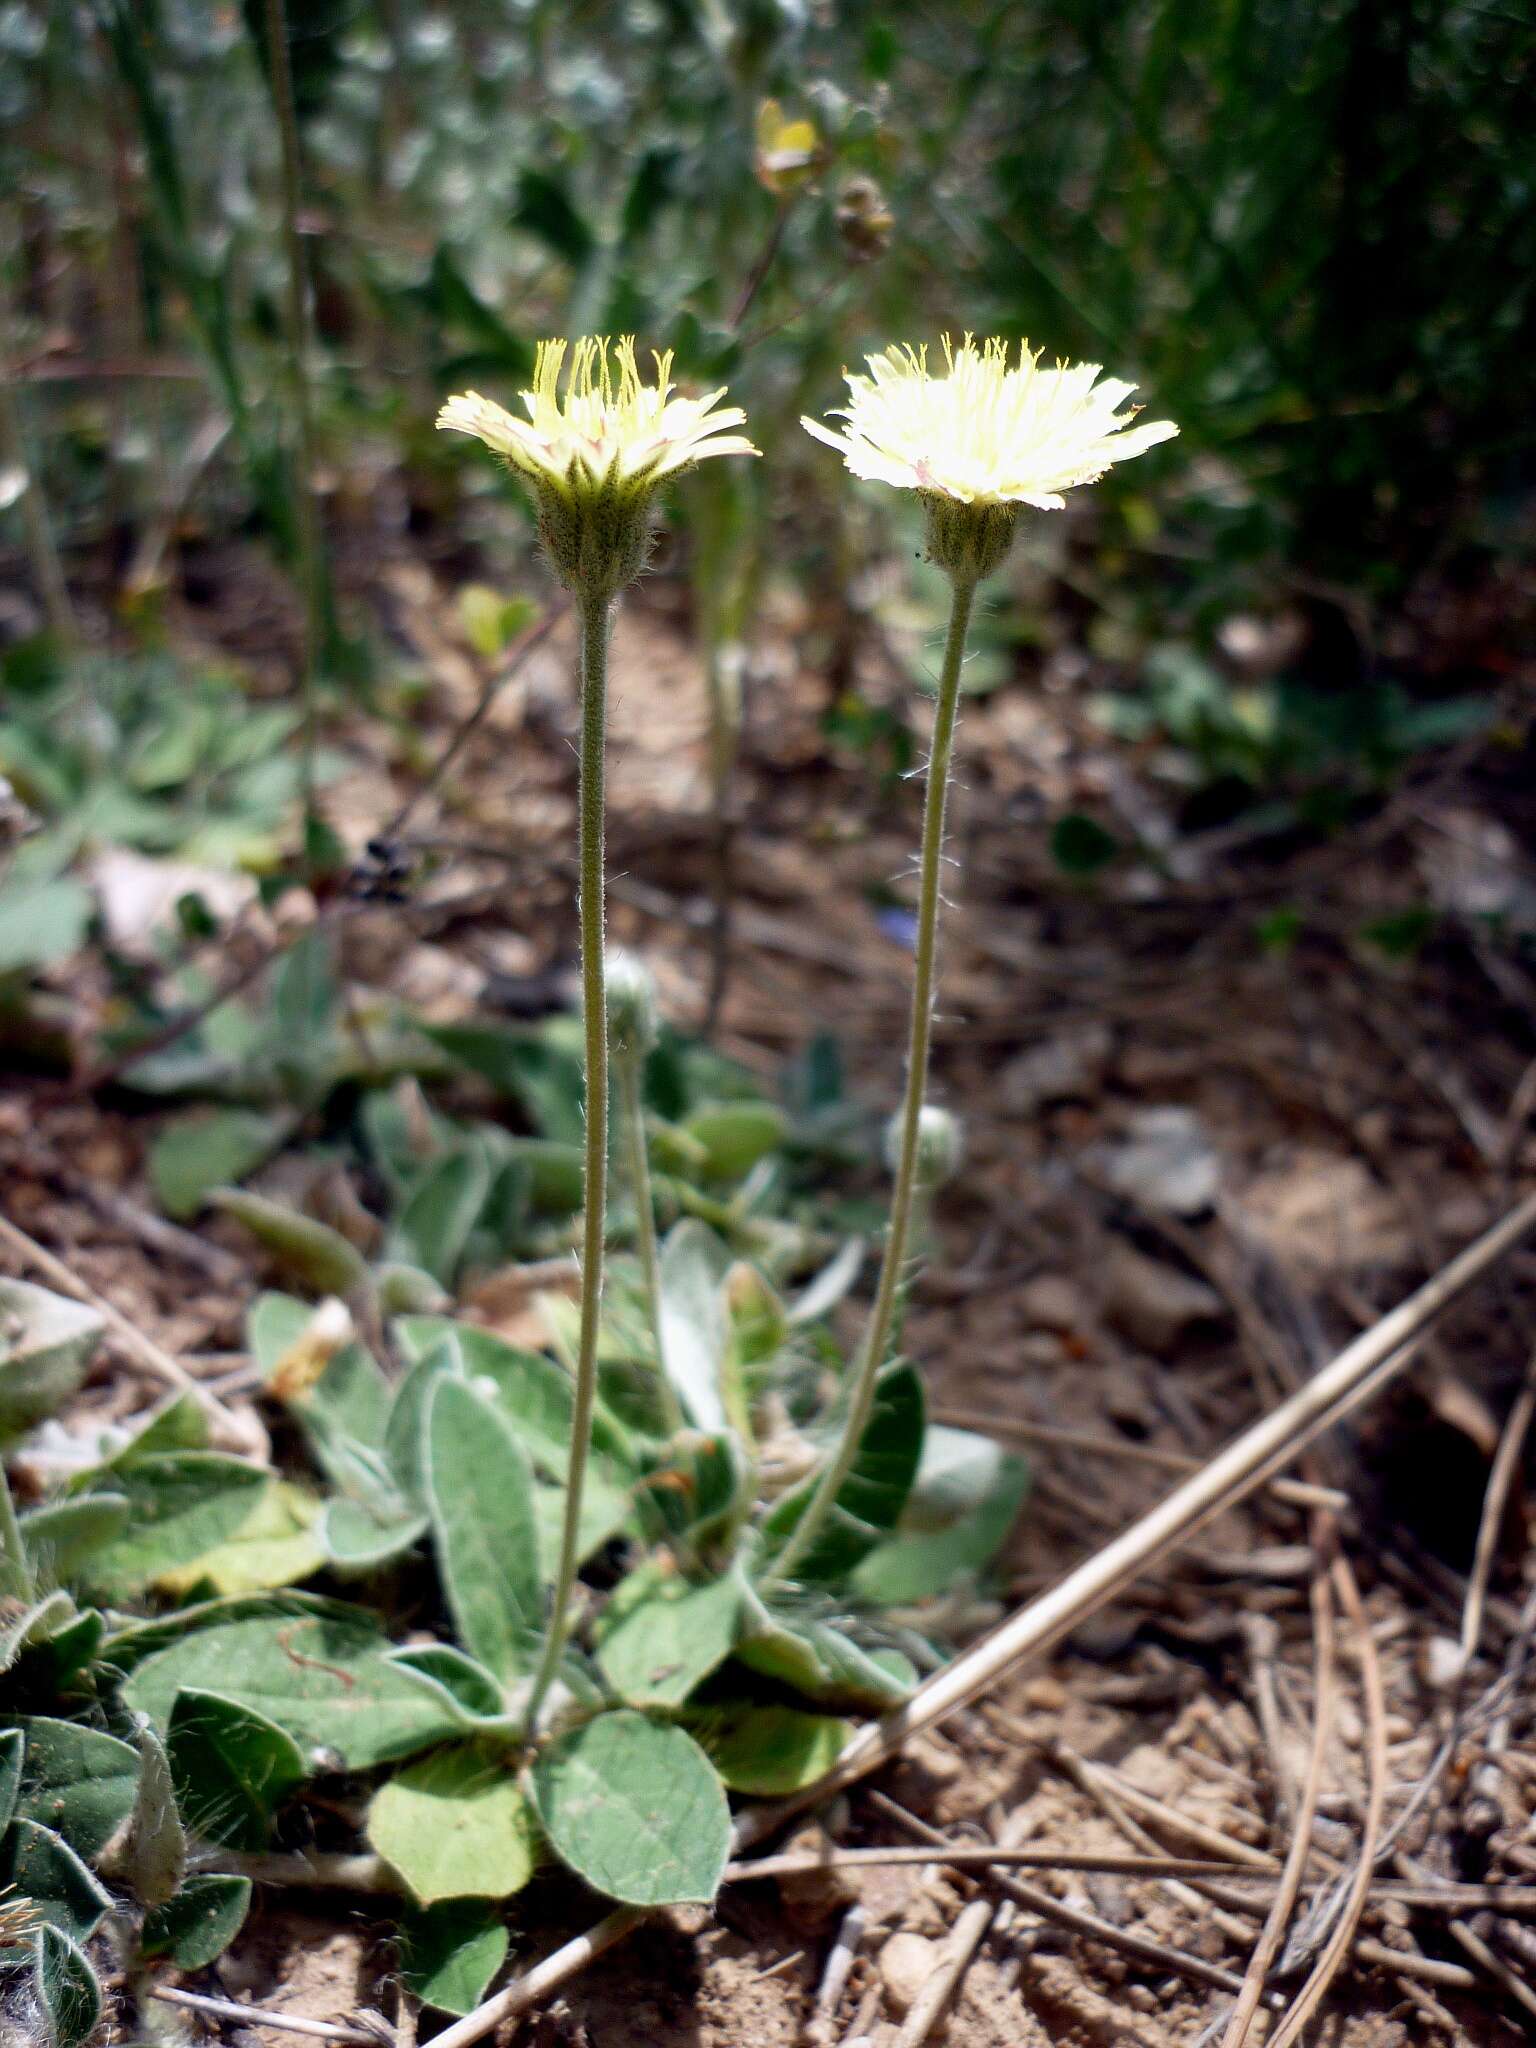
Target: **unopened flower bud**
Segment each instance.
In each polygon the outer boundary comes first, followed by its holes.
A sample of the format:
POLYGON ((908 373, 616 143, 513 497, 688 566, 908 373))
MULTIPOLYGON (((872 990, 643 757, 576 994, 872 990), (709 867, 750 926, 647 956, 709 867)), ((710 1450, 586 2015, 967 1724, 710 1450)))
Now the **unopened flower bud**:
MULTIPOLYGON (((915 1170, 918 1184, 924 1188, 936 1188, 951 1178, 959 1167, 963 1153, 963 1134, 959 1120, 941 1106, 925 1104, 919 1115, 915 1170)), ((885 1150, 887 1165, 893 1173, 897 1169, 902 1141, 902 1118, 898 1115, 892 1117, 886 1127, 885 1150)))
POLYGON ((655 982, 647 965, 636 955, 622 948, 608 951, 605 962, 605 1004, 609 1047, 614 1056, 645 1055, 655 1046, 659 1025, 655 982))

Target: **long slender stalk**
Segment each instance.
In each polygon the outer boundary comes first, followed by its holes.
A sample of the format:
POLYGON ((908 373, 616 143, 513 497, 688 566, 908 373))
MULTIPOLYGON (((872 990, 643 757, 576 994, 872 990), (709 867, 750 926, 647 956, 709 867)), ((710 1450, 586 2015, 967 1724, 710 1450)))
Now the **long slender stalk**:
POLYGON ((678 1396, 666 1372, 663 1350, 660 1267, 641 1093, 641 1054, 631 1048, 615 1056, 619 1116, 630 1189, 636 1212, 636 1238, 648 1319, 657 1357, 658 1387, 670 1432, 676 1434, 687 1425, 678 1396))
POLYGON ((607 597, 584 593, 578 599, 581 634, 579 786, 579 906, 586 1082, 585 1201, 578 1352, 570 1452, 560 1553, 548 1630, 528 1701, 525 1730, 534 1733, 539 1711, 560 1662, 570 1623, 570 1607, 579 1559, 579 1530, 597 1381, 597 1348, 605 1246, 608 1116, 608 1057, 604 954, 605 904, 604 842, 607 664, 611 603, 607 597))
POLYGON ((920 886, 909 1047, 900 1144, 889 1226, 875 1299, 858 1356, 839 1443, 822 1473, 809 1504, 772 1569, 770 1583, 786 1580, 815 1540, 850 1471, 873 1405, 876 1380, 889 1344, 904 1275, 918 1176, 918 1148, 921 1114, 925 1098, 932 1026, 948 780, 956 726, 964 648, 976 585, 957 577, 940 680, 927 777, 920 861, 920 886))
POLYGON ((28 1604, 34 1597, 35 1589, 6 1474, 0 1464, 0 1596, 28 1604))
POLYGON ((289 52, 285 0, 265 0, 265 25, 269 64, 268 75, 281 146, 283 232, 287 272, 284 313, 298 444, 297 528, 305 614, 302 690, 301 785, 305 840, 304 865, 309 866, 316 813, 316 767, 318 715, 318 671, 326 630, 327 593, 318 507, 315 494, 316 454, 309 372, 309 320, 303 249, 299 229, 302 183, 298 126, 289 52))

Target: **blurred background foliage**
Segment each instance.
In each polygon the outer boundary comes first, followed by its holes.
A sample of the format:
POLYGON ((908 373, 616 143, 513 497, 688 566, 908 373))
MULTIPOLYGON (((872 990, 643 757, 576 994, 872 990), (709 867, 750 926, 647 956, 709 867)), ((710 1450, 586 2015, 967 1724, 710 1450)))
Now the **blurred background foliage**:
MULTIPOLYGON (((629 330, 675 352, 684 382, 729 382, 773 460, 693 479, 696 586, 709 590, 707 640, 737 632, 769 555, 835 604, 900 513, 846 491, 792 422, 835 399, 841 366, 888 339, 973 326, 1107 363, 1185 437, 1102 487, 1090 608, 1107 610, 1106 645, 1173 637, 1200 650, 1239 606, 1392 604, 1423 575, 1472 581, 1518 552, 1532 481, 1536 256, 1529 13, 1487 0, 960 0, 894 7, 879 0, 559 0, 287 0, 303 191, 296 224, 312 286, 313 463, 332 555, 379 536, 487 538, 517 495, 431 429, 439 398, 468 384, 511 398, 544 331, 629 330)), ((72 584, 103 585, 121 620, 151 630, 157 593, 218 535, 258 532, 289 568, 303 567, 293 353, 285 326, 282 188, 266 0, 4 0, 0 15, 0 225, 9 379, 3 537, 16 555, 51 545, 72 584), (52 534, 37 538, 29 496, 47 508, 52 534)), ((322 576, 323 665, 341 675, 362 666, 322 576)), ((28 611, 12 602, 0 630, 17 639, 28 611)))

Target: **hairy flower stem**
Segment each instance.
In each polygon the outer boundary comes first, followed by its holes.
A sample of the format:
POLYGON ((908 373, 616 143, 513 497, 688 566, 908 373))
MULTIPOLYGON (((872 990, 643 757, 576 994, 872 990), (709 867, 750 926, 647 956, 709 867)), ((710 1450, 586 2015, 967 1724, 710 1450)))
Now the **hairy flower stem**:
POLYGON ((570 1607, 579 1559, 579 1532, 597 1381, 597 1350, 605 1242, 608 1117, 608 1056, 604 955, 605 899, 604 852, 606 697, 611 598, 590 591, 579 594, 577 604, 581 630, 579 790, 579 908, 585 1054, 586 1126, 580 1327, 570 1450, 560 1552, 548 1630, 528 1701, 524 1731, 532 1736, 544 1698, 558 1669, 570 1624, 570 1607))
POLYGON ((619 1114, 630 1189, 636 1212, 636 1239, 648 1320, 656 1351, 658 1390, 669 1434, 676 1434, 687 1426, 677 1394, 666 1372, 663 1351, 660 1268, 641 1092, 642 1053, 632 1047, 614 1055, 619 1114))
POLYGON ((948 779, 956 727, 964 646, 974 599, 975 581, 956 576, 928 765, 920 861, 920 885, 906 1085, 890 1220, 876 1294, 857 1360, 840 1439, 804 1512, 773 1567, 769 1583, 787 1580, 814 1543, 849 1474, 872 1409, 877 1376, 884 1363, 902 1290, 918 1185, 918 1144, 931 1041, 948 779))
POLYGON ((35 1596, 35 1587, 6 1474, 0 1465, 0 1597, 29 1604, 35 1596))

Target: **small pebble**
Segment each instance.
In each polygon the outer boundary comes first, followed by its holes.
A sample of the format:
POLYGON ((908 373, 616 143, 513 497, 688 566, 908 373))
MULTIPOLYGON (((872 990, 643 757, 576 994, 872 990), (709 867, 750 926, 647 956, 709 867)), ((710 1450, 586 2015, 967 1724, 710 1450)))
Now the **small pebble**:
POLYGON ((900 2016, 905 2015, 936 1967, 942 1944, 918 1934, 904 1932, 893 1935, 880 1952, 879 1971, 887 1998, 893 2010, 900 2016))

